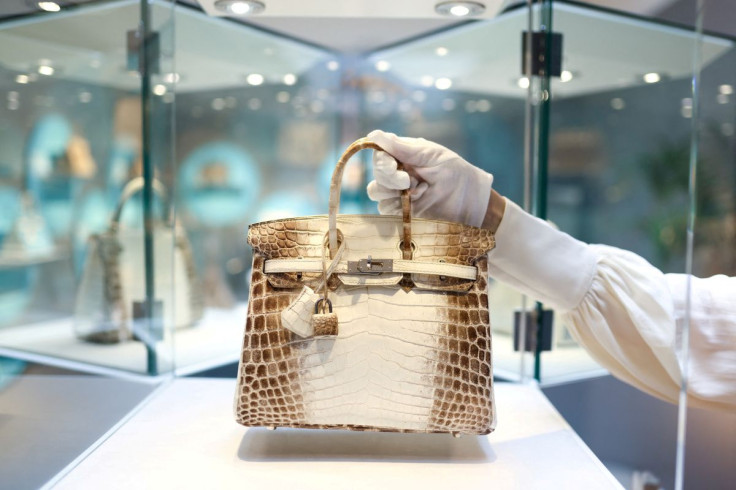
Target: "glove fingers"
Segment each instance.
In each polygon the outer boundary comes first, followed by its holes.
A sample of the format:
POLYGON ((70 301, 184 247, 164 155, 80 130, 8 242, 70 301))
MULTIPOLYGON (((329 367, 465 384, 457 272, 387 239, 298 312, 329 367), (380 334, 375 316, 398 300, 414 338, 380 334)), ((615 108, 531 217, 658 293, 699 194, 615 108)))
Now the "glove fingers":
POLYGON ((397 162, 392 156, 385 152, 381 151, 375 151, 373 157, 373 162, 374 176, 377 182, 384 187, 390 189, 405 189, 410 187, 410 180, 407 172, 397 170, 397 162))
POLYGON ((417 157, 427 145, 427 141, 421 138, 400 137, 392 133, 385 132, 380 130, 375 130, 368 134, 368 138, 380 146, 387 152, 402 162, 415 166, 422 166, 426 163, 425 159, 417 157))
POLYGON ((375 180, 373 180, 368 184, 367 189, 367 193, 370 200, 378 202, 388 199, 398 198, 400 195, 400 190, 387 187, 383 185, 375 180))
POLYGON ((392 199, 388 199, 378 202, 378 210, 380 214, 385 215, 401 215, 401 203, 399 198, 394 198, 392 199))
POLYGON ((416 186, 412 186, 411 197, 413 201, 420 199, 422 197, 429 187, 429 184, 426 182, 419 182, 416 186))

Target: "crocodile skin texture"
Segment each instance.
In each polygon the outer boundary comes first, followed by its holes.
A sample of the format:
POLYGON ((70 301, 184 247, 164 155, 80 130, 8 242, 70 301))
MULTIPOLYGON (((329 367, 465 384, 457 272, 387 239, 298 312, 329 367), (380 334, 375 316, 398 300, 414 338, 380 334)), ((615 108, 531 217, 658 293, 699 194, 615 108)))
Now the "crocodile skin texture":
MULTIPOLYGON (((330 280, 329 297, 339 324, 336 338, 301 338, 281 326, 281 312, 299 296, 303 286, 319 282, 321 275, 284 273, 264 275, 264 261, 276 258, 320 258, 328 225, 326 216, 259 222, 249 228, 248 240, 254 250, 251 290, 235 402, 236 421, 247 426, 262 426, 410 432, 490 433, 495 423, 491 361, 491 332, 488 308, 486 253, 494 246, 493 235, 487 230, 435 220, 413 219, 411 224, 413 259, 475 266, 478 270, 477 280, 469 281, 421 275, 387 281, 379 276, 362 278, 360 285, 351 285, 348 275, 335 274, 330 280)), ((401 217, 339 215, 336 222, 345 242, 344 260, 360 260, 370 255, 375 259, 399 259, 403 256, 399 245, 403 224, 401 217)))

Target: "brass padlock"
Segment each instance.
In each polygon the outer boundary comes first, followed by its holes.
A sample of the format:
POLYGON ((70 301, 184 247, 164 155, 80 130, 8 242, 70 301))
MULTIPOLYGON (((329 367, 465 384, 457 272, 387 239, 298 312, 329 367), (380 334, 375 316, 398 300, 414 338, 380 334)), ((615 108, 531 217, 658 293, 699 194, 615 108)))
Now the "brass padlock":
POLYGON ((314 337, 336 337, 338 333, 338 321, 337 314, 333 313, 331 301, 325 298, 320 298, 315 304, 315 310, 312 319, 313 333, 314 337), (324 303, 325 303, 329 312, 325 312, 325 307, 324 303))

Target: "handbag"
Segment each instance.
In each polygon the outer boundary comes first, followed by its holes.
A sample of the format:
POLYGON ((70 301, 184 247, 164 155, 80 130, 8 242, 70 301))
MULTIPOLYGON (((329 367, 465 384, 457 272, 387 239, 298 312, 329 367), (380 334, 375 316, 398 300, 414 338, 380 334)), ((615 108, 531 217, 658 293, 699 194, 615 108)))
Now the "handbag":
MULTIPOLYGON (((155 297, 154 316, 160 315, 164 327, 162 332, 148 332, 143 328, 137 328, 136 317, 143 317, 146 296, 145 275, 144 233, 142 229, 131 229, 120 226, 120 218, 126 203, 143 188, 143 178, 137 177, 126 184, 107 230, 103 233, 90 236, 87 256, 77 294, 74 325, 76 334, 81 339, 97 343, 115 343, 136 338, 148 341, 161 340, 166 333, 167 327, 182 328, 193 325, 201 318, 203 312, 202 297, 191 250, 185 231, 177 219, 172 225, 158 219, 153 225, 155 297)), ((159 196, 165 196, 165 190, 160 182, 154 181, 153 188, 159 196)))
POLYGON ((495 427, 491 354, 491 335, 487 291, 487 252, 495 246, 491 231, 452 222, 411 218, 409 190, 402 192, 402 216, 338 215, 342 174, 347 161, 361 149, 382 149, 365 138, 354 142, 339 159, 331 180, 328 216, 302 217, 261 222, 249 225, 248 242, 254 250, 249 302, 234 405, 237 423, 247 426, 314 428, 424 433, 487 434, 495 427))

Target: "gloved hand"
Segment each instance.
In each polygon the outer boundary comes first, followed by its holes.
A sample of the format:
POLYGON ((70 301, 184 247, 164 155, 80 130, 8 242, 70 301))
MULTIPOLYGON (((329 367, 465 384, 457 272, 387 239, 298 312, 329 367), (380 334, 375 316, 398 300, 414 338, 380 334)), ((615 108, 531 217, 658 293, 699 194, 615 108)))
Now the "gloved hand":
POLYGON ((420 138, 400 137, 392 133, 375 130, 368 134, 368 138, 386 151, 375 151, 373 157, 374 180, 368 184, 367 192, 370 199, 378 202, 378 209, 381 214, 401 215, 400 190, 411 188, 412 216, 458 222, 480 227, 483 222, 491 194, 493 176, 469 163, 452 151, 436 143, 420 138), (403 163, 405 171, 398 171, 396 159, 403 163))

